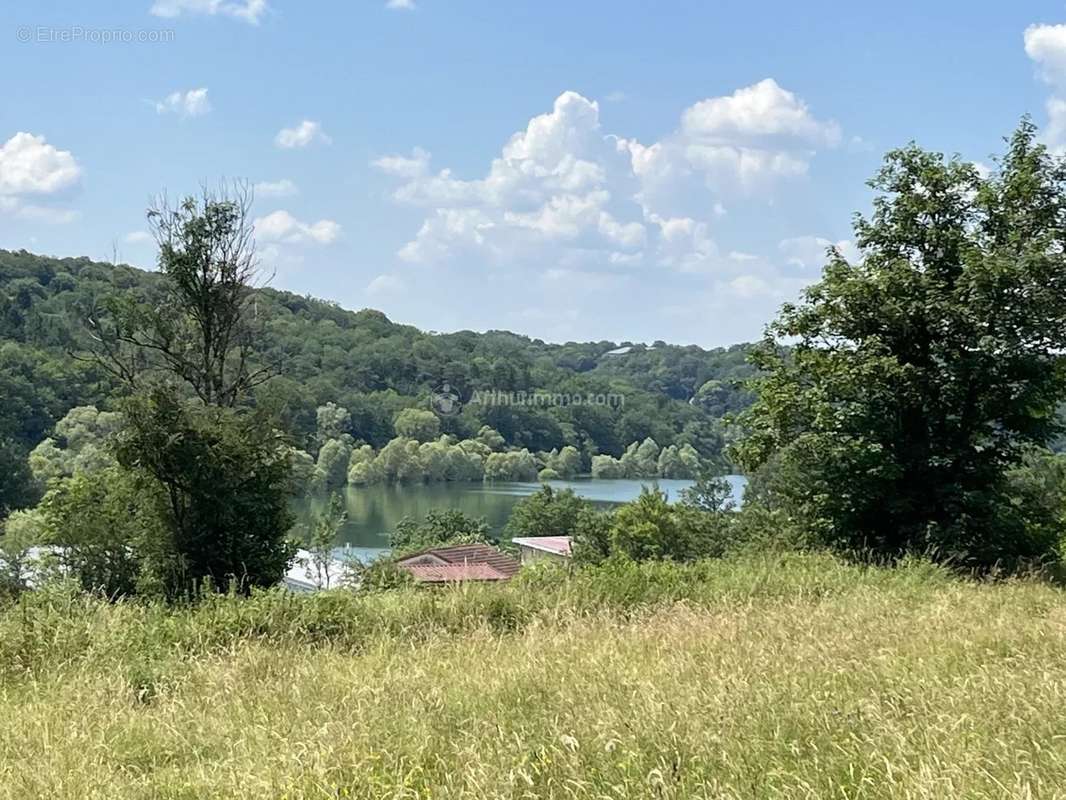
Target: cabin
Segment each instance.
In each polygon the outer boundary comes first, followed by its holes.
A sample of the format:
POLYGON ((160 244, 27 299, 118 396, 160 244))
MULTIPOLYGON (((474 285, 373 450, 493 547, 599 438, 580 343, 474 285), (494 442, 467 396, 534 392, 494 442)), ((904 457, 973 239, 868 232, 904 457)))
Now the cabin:
POLYGON ((561 562, 569 561, 572 557, 571 548, 571 538, 567 536, 541 536, 539 537, 519 537, 512 540, 513 544, 519 548, 521 564, 524 566, 529 564, 547 560, 561 562))
POLYGON ((487 544, 466 544, 431 548, 399 559, 395 565, 407 572, 419 583, 436 584, 471 581, 491 582, 507 581, 518 572, 520 565, 514 558, 487 544))

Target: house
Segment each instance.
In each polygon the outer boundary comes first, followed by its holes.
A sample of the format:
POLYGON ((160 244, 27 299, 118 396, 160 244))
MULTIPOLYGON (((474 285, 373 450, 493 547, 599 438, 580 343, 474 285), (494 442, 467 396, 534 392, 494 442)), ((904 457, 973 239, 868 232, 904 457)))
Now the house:
POLYGON ((567 561, 572 557, 571 548, 571 538, 567 536, 542 536, 538 537, 523 537, 515 538, 511 541, 519 548, 522 566, 544 560, 559 561, 567 561))
POLYGON ((507 581, 518 572, 520 565, 514 558, 489 545, 483 544, 466 544, 433 548, 399 559, 396 565, 410 574, 418 582, 435 584, 466 581, 507 581))

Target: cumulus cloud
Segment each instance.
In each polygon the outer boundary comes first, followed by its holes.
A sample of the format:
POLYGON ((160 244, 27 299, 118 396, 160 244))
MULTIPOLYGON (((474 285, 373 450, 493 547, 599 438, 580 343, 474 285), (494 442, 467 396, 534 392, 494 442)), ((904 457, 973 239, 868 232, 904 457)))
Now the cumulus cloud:
POLYGON ((1047 100, 1045 107, 1048 119, 1043 136, 1046 142, 1053 148, 1060 153, 1066 150, 1066 100, 1063 96, 1066 92, 1066 24, 1051 25, 1041 24, 1028 27, 1023 36, 1025 52, 1034 62, 1042 79, 1053 87, 1054 94, 1047 100))
POLYGON ((279 210, 254 220, 254 226, 257 239, 266 242, 290 244, 330 244, 338 238, 341 232, 341 226, 333 220, 324 219, 313 223, 302 222, 285 210, 279 210))
POLYGON ((174 113, 182 117, 193 117, 203 115, 211 111, 207 88, 198 88, 183 92, 178 90, 170 94, 163 100, 154 104, 158 114, 174 113))
POLYGON ((1066 81, 1066 25, 1059 24, 1055 25, 1030 25, 1025 31, 1023 37, 1025 52, 1038 66, 1043 79, 1050 83, 1060 85, 1066 81))
POLYGON ((229 17, 254 25, 258 24, 261 16, 269 9, 265 0, 156 0, 149 12, 157 17, 174 18, 184 14, 213 16, 218 15, 229 17))
POLYGON ((722 198, 733 192, 755 193, 777 181, 804 174, 815 151, 839 145, 842 133, 835 122, 818 119, 798 96, 768 79, 727 96, 702 100, 682 112, 676 132, 649 145, 603 131, 597 103, 571 90, 559 95, 548 112, 536 116, 506 141, 481 178, 463 179, 449 169, 433 169, 430 152, 416 147, 410 155, 387 155, 371 162, 376 169, 399 180, 392 195, 395 202, 427 209, 420 229, 398 253, 403 260, 426 263, 445 261, 472 254, 498 262, 613 268, 657 266, 695 273, 738 262, 721 254, 711 235, 711 219, 726 214, 722 198))
POLYGON ((303 148, 315 142, 329 144, 333 141, 322 129, 319 122, 308 120, 303 120, 296 126, 292 128, 282 128, 275 137, 275 144, 279 147, 285 149, 303 148))
POLYGON ((19 131, 0 147, 0 195, 51 194, 70 187, 80 180, 82 170, 70 152, 58 149, 47 143, 44 137, 19 131))
POLYGON ((291 179, 281 179, 280 180, 271 182, 271 181, 258 182, 254 184, 253 191, 255 196, 261 198, 276 198, 293 196, 299 193, 298 187, 291 179))
POLYGON ((730 147, 744 141, 750 146, 762 140, 772 148, 779 142, 786 145, 792 140, 805 141, 817 145, 836 146, 841 140, 840 126, 832 121, 819 121, 811 113, 806 104, 790 91, 784 89, 773 79, 767 78, 751 86, 736 90, 732 95, 707 99, 699 102, 687 109, 682 116, 682 131, 688 138, 708 143, 719 143, 730 147))
POLYGON ((385 7, 391 10, 414 10, 416 7, 414 0, 387 0, 385 7))
POLYGON ((48 144, 45 137, 19 131, 0 146, 0 212, 28 221, 55 223, 71 222, 79 216, 77 211, 29 202, 26 198, 47 198, 74 187, 80 180, 83 171, 72 154, 48 144))

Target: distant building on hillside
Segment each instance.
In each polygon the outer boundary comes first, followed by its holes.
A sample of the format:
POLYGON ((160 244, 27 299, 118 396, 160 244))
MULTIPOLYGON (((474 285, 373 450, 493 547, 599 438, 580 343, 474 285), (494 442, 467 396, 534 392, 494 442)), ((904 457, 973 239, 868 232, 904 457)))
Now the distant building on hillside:
POLYGON ((507 581, 518 572, 520 565, 514 558, 489 545, 483 544, 468 544, 432 548, 404 557, 396 562, 397 566, 407 572, 418 582, 434 584, 469 581, 507 581))
POLYGON ((540 537, 525 537, 515 538, 511 541, 519 548, 521 563, 525 565, 543 560, 560 561, 567 561, 572 557, 571 548, 571 538, 567 536, 544 536, 540 537))

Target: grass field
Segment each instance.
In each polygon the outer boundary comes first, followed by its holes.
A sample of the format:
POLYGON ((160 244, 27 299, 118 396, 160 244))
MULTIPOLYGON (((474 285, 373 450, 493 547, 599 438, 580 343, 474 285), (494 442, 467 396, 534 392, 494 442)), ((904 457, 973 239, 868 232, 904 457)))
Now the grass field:
POLYGON ((0 797, 5 798, 566 798, 1066 798, 1066 594, 1042 583, 975 584, 957 581, 923 564, 892 570, 858 569, 821 557, 788 556, 679 567, 619 568, 564 581, 546 575, 506 587, 368 596, 221 598, 193 610, 95 603, 56 592, 31 597, 0 613, 0 797))

